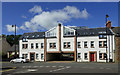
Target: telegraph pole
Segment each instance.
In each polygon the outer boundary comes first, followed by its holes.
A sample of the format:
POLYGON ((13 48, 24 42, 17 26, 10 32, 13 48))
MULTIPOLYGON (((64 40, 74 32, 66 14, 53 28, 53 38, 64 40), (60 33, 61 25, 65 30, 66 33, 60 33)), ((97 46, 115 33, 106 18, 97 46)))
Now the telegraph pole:
POLYGON ((15 34, 14 38, 15 50, 15 59, 17 57, 16 46, 16 25, 12 25, 12 27, 15 27, 15 34))

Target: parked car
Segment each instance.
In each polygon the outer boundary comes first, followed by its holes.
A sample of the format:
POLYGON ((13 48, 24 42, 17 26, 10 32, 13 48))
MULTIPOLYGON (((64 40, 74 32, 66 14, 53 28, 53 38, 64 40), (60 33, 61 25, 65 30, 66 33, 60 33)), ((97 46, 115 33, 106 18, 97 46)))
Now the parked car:
POLYGON ((24 63, 29 61, 29 60, 22 57, 14 59, 13 59, 9 62, 14 63, 18 63, 16 62, 24 63))

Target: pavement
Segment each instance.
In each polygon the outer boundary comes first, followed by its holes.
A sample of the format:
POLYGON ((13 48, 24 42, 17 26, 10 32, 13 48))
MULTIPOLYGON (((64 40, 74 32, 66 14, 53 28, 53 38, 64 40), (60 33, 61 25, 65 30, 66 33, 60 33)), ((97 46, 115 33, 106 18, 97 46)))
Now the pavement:
POLYGON ((23 63, 13 63, 15 64, 8 62, 4 62, 2 63, 2 67, 5 68, 9 67, 11 69, 6 69, 4 70, 0 69, 0 72, 5 75, 13 75, 27 73, 31 74, 34 73, 50 73, 48 74, 55 73, 110 73, 114 75, 116 75, 113 73, 118 73, 118 64, 116 63, 82 63, 72 62, 68 61, 70 62, 65 62, 65 64, 62 60, 61 62, 54 61, 52 62, 39 62, 23 63))

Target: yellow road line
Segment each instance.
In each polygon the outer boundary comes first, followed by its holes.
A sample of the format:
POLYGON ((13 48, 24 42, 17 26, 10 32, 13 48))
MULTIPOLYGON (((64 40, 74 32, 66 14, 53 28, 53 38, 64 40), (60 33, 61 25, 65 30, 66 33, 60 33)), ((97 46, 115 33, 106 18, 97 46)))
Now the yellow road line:
POLYGON ((11 68, 13 69, 4 70, 0 71, 1 72, 11 71, 12 70, 16 68, 16 67, 11 68))

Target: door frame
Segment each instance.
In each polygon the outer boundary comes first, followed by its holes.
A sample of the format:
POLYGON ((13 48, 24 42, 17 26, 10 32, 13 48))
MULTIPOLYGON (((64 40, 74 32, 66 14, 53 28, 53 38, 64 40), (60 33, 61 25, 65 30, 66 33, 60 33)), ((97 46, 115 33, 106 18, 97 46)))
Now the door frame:
POLYGON ((35 52, 30 52, 29 55, 30 53, 30 57, 29 58, 31 62, 31 54, 34 54, 34 63, 35 61, 35 52))
POLYGON ((93 62, 97 62, 97 52, 95 51, 89 51, 89 62, 91 62, 91 55, 91 53, 94 53, 94 61, 92 61, 93 62))

